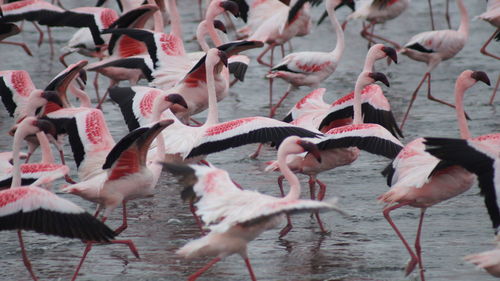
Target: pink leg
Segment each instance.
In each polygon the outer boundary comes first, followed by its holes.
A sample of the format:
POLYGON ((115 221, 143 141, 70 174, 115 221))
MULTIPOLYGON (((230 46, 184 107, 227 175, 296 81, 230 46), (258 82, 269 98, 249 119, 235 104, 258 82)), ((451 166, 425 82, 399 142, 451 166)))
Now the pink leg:
POLYGON ((229 87, 235 86, 233 85, 236 84, 239 80, 235 78, 230 82, 229 87))
POLYGON ((114 232, 118 235, 122 233, 128 226, 127 220, 127 216, 126 201, 123 201, 122 204, 122 225, 115 230, 114 232))
POLYGON ((87 254, 89 253, 92 248, 92 242, 87 242, 87 244, 81 259, 75 271, 71 280, 72 281, 76 280, 77 277, 83 263, 86 258, 87 254))
POLYGON ((291 86, 280 99, 271 109, 270 116, 271 118, 275 116, 276 111, 279 107, 281 104, 286 98, 290 93, 291 91, 291 86))
POLYGON ((203 227, 202 223, 200 219, 196 213, 196 206, 195 208, 193 200, 190 200, 189 204, 190 210, 194 218, 196 223, 200 230, 202 235, 205 235, 205 231, 203 227))
POLYGON ((485 43, 480 50, 480 52, 484 55, 492 57, 498 60, 500 60, 500 57, 488 52, 486 49, 486 48, 496 35, 500 32, 500 28, 496 30, 492 35, 485 43))
POLYGON ((118 82, 114 80, 111 80, 110 84, 108 88, 103 96, 99 101, 98 99, 98 106, 97 104, 96 109, 101 109, 102 107, 102 105, 105 101, 109 93, 109 89, 112 88, 118 84, 118 82))
POLYGON ((54 45, 53 38, 51 34, 51 30, 49 26, 47 26, 47 30, 49 42, 50 51, 51 55, 51 59, 53 59, 55 53, 54 49, 54 45))
MULTIPOLYGON (((93 82, 93 85, 95 89, 97 100, 99 101, 101 100, 99 92, 99 88, 98 81, 99 72, 96 72, 93 82)), ((100 60, 102 60, 101 58, 100 60)))
POLYGON ((200 126, 204 124, 202 123, 201 122, 194 119, 195 118, 192 118, 188 119, 196 125, 196 126, 200 126))
POLYGON ((22 254, 23 262, 25 266, 29 272, 33 280, 37 281, 38 280, 34 273, 32 269, 32 266, 30 262, 26 253, 22 236, 21 230, 17 230, 18 237, 20 244, 22 254))
POLYGON ((489 104, 492 105, 496 95, 498 89, 500 84, 500 74, 499 76, 496 83, 493 93, 490 99, 489 104))
POLYGON ((30 50, 26 44, 25 43, 21 43, 8 41, 1 41, 0 44, 3 44, 14 45, 22 47, 26 53, 30 56, 33 56, 32 52, 30 50))
POLYGON ((417 233, 415 243, 415 249, 419 262, 421 281, 425 281, 423 262, 422 258, 420 241, 424 215, 425 215, 426 208, 422 208, 421 211, 417 233))
POLYGON ((249 272, 250 277, 252 281, 256 281, 256 278, 254 273, 252 267, 248 258, 246 258, 245 261, 245 263, 249 272))
MULTIPOLYGON (((273 78, 269 78, 269 107, 270 111, 269 115, 271 119, 273 116, 272 107, 273 109, 273 83, 274 79, 273 78)), ((274 47, 271 51, 271 66, 273 63, 274 47)))
POLYGON ((320 189, 318 193, 318 195, 317 197, 318 201, 322 201, 324 199, 326 192, 326 185, 321 181, 317 179, 316 180, 317 184, 319 185, 320 189))
MULTIPOLYGON (((369 36, 370 32, 367 31, 375 24, 372 22, 371 22, 367 24, 366 25, 364 21, 362 24, 363 27, 360 33, 361 36, 367 40, 368 40, 368 50, 370 47, 371 43, 375 44, 376 42, 372 40, 369 36)), ((373 34, 373 31, 372 32, 373 34)))
POLYGON ((237 185, 235 186, 241 190, 243 190, 243 188, 239 183, 234 180, 230 180, 234 183, 233 184, 237 185))
POLYGON ((189 275, 188 281, 193 281, 195 280, 201 275, 205 272, 212 266, 216 263, 220 261, 222 259, 218 257, 217 257, 213 259, 202 268, 190 276, 189 275))
POLYGON ((76 184, 76 183, 69 175, 65 175, 65 181, 70 184, 76 184))
POLYGON ((431 29, 434 30, 435 30, 435 26, 434 22, 433 13, 431 0, 428 0, 429 10, 431 22, 431 29))
POLYGON ((64 153, 62 149, 63 148, 58 148, 59 152, 60 160, 61 158, 61 162, 64 166, 65 164, 66 166, 64 157, 64 153))
MULTIPOLYGON (((310 176, 309 180, 310 196, 311 200, 316 200, 315 191, 315 187, 316 181, 315 177, 311 176, 310 176)), ((313 213, 320 227, 322 233, 326 233, 329 232, 325 230, 324 226, 320 217, 319 212, 317 212, 317 211, 313 213)), ((319 193, 318 196, 320 195, 319 193)))
POLYGON ((258 157, 263 146, 262 142, 261 145, 260 143, 257 149, 254 153, 249 156, 252 159, 257 159, 257 157, 258 157))
POLYGON ((257 62, 262 65, 269 66, 267 67, 272 67, 272 64, 267 63, 262 60, 263 57, 269 50, 274 49, 275 45, 274 43, 270 44, 269 44, 257 58, 257 62))
POLYGON ((423 83, 424 83, 426 79, 430 79, 430 73, 428 72, 426 72, 423 77, 421 81, 419 83, 417 87, 413 93, 407 110, 405 114, 401 124, 400 127, 401 131, 403 129, 404 125, 409 114, 411 108, 416 98, 416 96, 423 83))
MULTIPOLYGON (((285 52, 284 45, 282 43, 280 46, 282 59, 285 55, 285 52)), ((287 42, 291 45, 290 41, 287 42)))
POLYGON ((39 45, 37 46, 41 46, 41 45, 43 41, 44 36, 43 32, 39 26, 34 22, 32 22, 32 23, 39 33, 39 39, 37 44, 39 45))
MULTIPOLYGON (((455 106, 454 105, 439 99, 435 98, 431 93, 431 75, 429 72, 429 77, 427 81, 428 83, 428 91, 427 98, 430 100, 435 101, 442 104, 446 105, 450 107, 455 108, 455 106)), ((468 116, 466 112, 465 114, 468 119, 468 116)))
POLYGON ((59 57, 59 61, 66 67, 68 67, 67 63, 65 61, 65 57, 73 53, 73 51, 69 51, 69 52, 63 54, 59 57))
POLYGON ((386 42, 392 45, 397 49, 401 49, 401 46, 397 43, 393 41, 379 35, 374 34, 373 30, 374 26, 374 23, 371 32, 367 32, 366 36, 370 37, 371 39, 372 40, 368 39, 370 42, 375 43, 375 42, 373 39, 373 38, 381 40, 386 42))
MULTIPOLYGON (((286 215, 287 219, 287 225, 281 230, 279 234, 279 238, 286 236, 293 227, 289 214, 286 215)), ((283 188, 283 184, 284 176, 282 176, 282 175, 278 177, 278 185, 280 189, 281 196, 284 197, 285 195, 283 188)))
POLYGON ((390 207, 388 207, 383 210, 383 214, 386 219, 394 230, 402 242, 409 253, 411 257, 411 259, 406 268, 405 272, 405 276, 406 276, 413 271, 418 262, 418 258, 410 247, 408 243, 395 224, 389 214, 391 211, 401 207, 410 204, 407 202, 403 203, 400 203, 390 207))

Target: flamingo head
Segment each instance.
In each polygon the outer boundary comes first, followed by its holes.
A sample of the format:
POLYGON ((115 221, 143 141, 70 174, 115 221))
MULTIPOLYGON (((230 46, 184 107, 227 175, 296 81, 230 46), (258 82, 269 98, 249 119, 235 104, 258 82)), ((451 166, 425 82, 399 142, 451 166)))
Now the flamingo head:
POLYGON ((473 71, 470 77, 476 80, 477 81, 481 81, 488 85, 489 86, 491 86, 490 80, 486 73, 482 71, 473 71))
POLYGON ((221 1, 219 4, 220 7, 225 11, 227 11, 234 15, 235 17, 239 17, 240 15, 239 7, 238 4, 232 1, 221 1))
POLYGON ((398 63, 398 59, 396 50, 395 49, 391 47, 383 46, 381 49, 389 59, 393 61, 393 62, 397 64, 398 63))
POLYGON ((170 109, 174 114, 179 112, 183 112, 187 110, 188 108, 188 106, 185 100, 181 95, 177 94, 170 94, 165 97, 165 101, 169 102, 171 103, 170 108, 170 109))
POLYGON ((225 26, 223 22, 219 20, 214 20, 213 22, 214 28, 215 28, 221 31, 226 34, 227 34, 227 31, 225 26))
POLYGON ((380 72, 369 72, 368 75, 369 79, 370 78, 374 80, 370 83, 374 83, 375 81, 379 81, 386 85, 388 87, 390 87, 390 84, 386 75, 380 72))

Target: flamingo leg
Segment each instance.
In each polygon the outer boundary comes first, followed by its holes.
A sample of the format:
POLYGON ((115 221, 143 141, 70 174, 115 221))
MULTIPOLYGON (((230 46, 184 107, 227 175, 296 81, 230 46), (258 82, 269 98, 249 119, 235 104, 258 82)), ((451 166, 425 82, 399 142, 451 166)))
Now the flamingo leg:
POLYGON ((420 241, 424 215, 425 215, 426 208, 421 208, 421 211, 417 233, 415 241, 415 249, 419 262, 421 281, 425 281, 423 262, 422 258, 421 249, 421 245, 420 241))
POLYGON ((47 32, 49 41, 49 45, 50 49, 51 59, 53 59, 55 53, 54 48, 54 42, 53 38, 51 34, 51 30, 49 26, 47 26, 47 32))
POLYGON ((81 267, 83 264, 83 263, 86 258, 87 254, 89 253, 92 248, 92 243, 90 242, 88 242, 85 249, 81 259, 75 271, 71 280, 72 281, 76 280, 77 277, 81 267))
POLYGON ((202 235, 205 235, 205 231, 203 227, 202 223, 200 219, 196 213, 196 207, 194 205, 194 200, 191 199, 189 203, 190 210, 194 218, 196 223, 200 230, 202 235))
POLYGON ((104 103, 106 99, 109 94, 109 89, 115 87, 118 83, 118 82, 114 80, 111 80, 110 84, 108 88, 101 99, 99 100, 98 101, 98 105, 96 107, 97 109, 101 109, 102 108, 102 104, 104 103))
POLYGON ((33 55, 31 51, 25 43, 21 43, 8 41, 2 41, 0 44, 4 44, 11 45, 20 46, 29 56, 33 56, 33 55))
POLYGON ((34 22, 32 22, 32 23, 36 29, 39 33, 39 39, 37 43, 38 46, 41 46, 42 42, 43 42, 44 34, 40 27, 34 22))
POLYGON ((419 83, 417 87, 413 93, 407 110, 402 121, 400 128, 402 130, 403 128, 410 111, 411 108, 415 100, 419 90, 424 82, 425 82, 425 80, 429 78, 430 80, 430 73, 428 72, 426 72, 423 77, 421 81, 419 83))
POLYGON ((488 52, 486 49, 486 48, 490 43, 493 39, 494 38, 500 33, 500 29, 499 27, 485 43, 480 50, 480 52, 484 55, 492 57, 498 60, 500 60, 500 57, 488 52))
POLYGON ((326 185, 321 181, 317 179, 316 180, 317 184, 319 185, 320 189, 318 193, 318 195, 317 197, 318 201, 322 201, 324 199, 326 192, 326 185))
POLYGON ((494 90, 489 102, 489 105, 492 105, 496 95, 498 89, 500 84, 500 74, 499 76, 496 83, 494 90))
MULTIPOLYGON (((317 181, 315 177, 310 175, 309 180, 310 196, 311 200, 316 200, 315 191, 315 185, 317 181)), ((326 233, 329 231, 326 231, 323 224, 318 211, 313 212, 313 213, 320 227, 322 233, 326 233)))
POLYGON ((276 104, 271 109, 270 116, 271 118, 275 116, 276 111, 279 107, 281 104, 291 92, 293 88, 293 87, 291 84, 288 89, 285 93, 276 104))
MULTIPOLYGON (((279 238, 286 236, 293 227, 290 217, 287 213, 286 215, 287 219, 287 225, 281 230, 279 234, 279 238)), ((284 188, 283 190, 283 185, 284 175, 283 177, 282 175, 278 177, 278 185, 280 189, 281 196, 284 197, 285 197, 284 188)))
MULTIPOLYGON (((96 72, 93 82, 93 84, 96 94, 97 100, 99 101, 101 100, 99 92, 99 88, 98 81, 99 72, 96 72)), ((101 58, 100 60, 102 60, 101 58)))
POLYGON ((371 22, 367 24, 366 25, 364 21, 362 24, 363 27, 360 33, 360 35, 364 38, 369 41, 368 46, 368 50, 370 47, 370 42, 375 43, 368 35, 369 34, 368 29, 372 27, 374 24, 375 23, 371 22))
POLYGON ((75 52, 71 51, 68 51, 70 52, 67 52, 63 54, 59 57, 59 61, 66 67, 68 67, 67 63, 65 61, 65 57, 75 52))
MULTIPOLYGON (((271 118, 272 118, 272 114, 273 98, 273 83, 274 79, 273 78, 269 78, 269 103, 270 113, 269 113, 271 118)), ((273 59, 274 47, 271 51, 271 66, 273 63, 273 59)))
MULTIPOLYGON (((285 52, 284 45, 282 44, 280 45, 281 53, 281 54, 282 59, 285 55, 285 52)), ((289 42, 288 40, 289 44, 291 44, 290 41, 289 42)))
POLYGON ((449 7, 449 0, 446 0, 446 5, 445 16, 447 23, 449 29, 452 29, 451 20, 450 22, 449 7))
POLYGON ((269 66, 267 67, 272 67, 272 64, 267 63, 262 60, 264 59, 262 59, 267 52, 275 47, 276 45, 277 44, 273 43, 267 46, 257 58, 257 62, 262 65, 269 66))
POLYGON ((289 53, 292 53, 293 52, 293 48, 291 40, 288 41, 289 53))
POLYGON ((405 272, 405 276, 406 276, 413 271, 418 262, 418 258, 409 245, 409 244, 394 223, 392 219, 389 214, 391 211, 409 204, 408 202, 404 202, 388 207, 387 207, 383 210, 383 214, 386 219, 394 230, 402 242, 409 253, 411 258, 411 259, 406 268, 405 272))
POLYGON ((21 230, 17 230, 18 237, 20 244, 23 261, 23 262, 25 266, 29 272, 33 280, 36 281, 38 280, 34 273, 32 269, 32 266, 30 262, 26 253, 22 236, 21 230))
POLYGON ((434 22, 433 13, 431 0, 428 0, 429 8, 430 17, 431 21, 431 26, 432 30, 435 30, 435 26, 434 22))
POLYGON ((122 216, 122 225, 115 230, 114 232, 118 235, 124 231, 128 226, 127 220, 127 216, 126 201, 122 201, 122 211, 123 209, 122 216))
POLYGON ((252 267, 248 258, 245 258, 245 263, 249 272, 250 277, 252 281, 256 281, 256 278, 254 273, 252 267))
MULTIPOLYGON (((429 79, 427 80, 428 84, 428 93, 427 98, 430 100, 435 101, 442 104, 446 105, 450 107, 455 108, 455 106, 454 105, 439 99, 435 98, 431 93, 431 75, 429 72, 429 79)), ((468 118, 467 114, 465 114, 467 118, 468 118)))
MULTIPOLYGON (((374 24, 372 24, 372 28, 371 32, 366 31, 366 36, 370 37, 370 39, 367 38, 368 41, 374 44, 376 43, 373 39, 373 38, 381 40, 388 43, 392 45, 397 49, 401 49, 401 46, 397 43, 394 41, 388 39, 379 35, 374 34, 373 27, 374 29, 374 24)), ((371 47, 370 43, 369 46, 371 47)))
POLYGON ((222 259, 218 257, 217 257, 213 259, 202 268, 190 276, 189 275, 188 281, 193 281, 195 280, 201 275, 205 272, 212 266, 216 263, 220 261, 222 259))
POLYGON ((195 124, 196 126, 200 126, 204 124, 202 123, 201 122, 196 120, 193 118, 189 118, 189 120, 195 124))
POLYGON ((252 159, 257 159, 257 158, 259 155, 261 150, 262 150, 263 145, 261 142, 258 147, 254 153, 248 156, 252 159))

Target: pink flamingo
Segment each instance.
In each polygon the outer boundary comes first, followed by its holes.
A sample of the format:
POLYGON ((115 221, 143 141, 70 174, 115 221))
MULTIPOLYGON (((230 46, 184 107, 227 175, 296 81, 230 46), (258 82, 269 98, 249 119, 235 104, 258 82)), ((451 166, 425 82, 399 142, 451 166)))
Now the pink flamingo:
POLYGON ((75 238, 92 241, 106 242, 114 238, 116 234, 105 225, 86 212, 80 207, 69 201, 59 197, 51 192, 36 186, 21 186, 21 173, 19 157, 22 141, 26 136, 38 133, 43 130, 47 131, 52 125, 46 121, 31 117, 27 117, 21 123, 15 134, 13 146, 13 159, 14 165, 12 185, 10 189, 0 191, 0 230, 17 230, 24 264, 33 280, 37 280, 25 250, 21 230, 32 230, 41 233, 70 238, 75 238))
POLYGON ((13 36, 21 32, 20 28, 16 25, 12 23, 0 23, 0 44, 5 44, 19 46, 30 56, 33 56, 31 51, 25 43, 14 42, 10 41, 4 41, 4 39, 9 38, 7 37, 13 36))
POLYGON ((272 84, 270 84, 270 117, 274 116, 277 109, 290 92, 297 89, 301 86, 307 86, 313 88, 317 88, 320 83, 332 75, 337 67, 343 54, 345 46, 343 31, 335 15, 335 10, 343 5, 351 2, 353 0, 326 0, 325 5, 336 34, 336 47, 330 52, 302 52, 292 53, 286 56, 276 65, 272 67, 269 73, 266 77, 271 79, 274 78, 280 78, 290 83, 289 87, 285 93, 273 107, 272 101, 272 84))
MULTIPOLYGON (((311 140, 314 143, 321 149, 322 162, 315 161, 310 155, 291 155, 287 161, 288 167, 292 170, 309 176, 309 184, 311 199, 316 199, 315 188, 316 182, 320 187, 318 195, 318 200, 322 200, 326 192, 326 185, 316 177, 320 173, 341 166, 348 165, 355 161, 359 155, 360 149, 392 159, 396 156, 403 146, 391 133, 381 126, 377 124, 363 124, 363 119, 361 109, 361 89, 379 80, 388 86, 388 81, 385 75, 381 73, 363 72, 357 78, 354 95, 354 119, 352 124, 335 128, 325 133, 325 135, 311 140)), ((288 219, 288 223, 280 233, 280 237, 284 236, 293 228, 290 219, 288 219)), ((274 170, 278 169, 278 162, 270 162, 270 164, 265 170, 274 170)), ((318 213, 315 214, 322 233, 326 232, 318 213)), ((282 186, 283 176, 278 177, 278 184, 282 192, 282 186)))
MULTIPOLYGON (((500 60, 500 57, 489 52, 485 49, 495 37, 496 42, 500 40, 500 0, 489 0, 487 7, 487 11, 477 17, 488 22, 495 27, 496 27, 496 31, 492 35, 485 43, 480 50, 483 55, 489 56, 498 60, 500 60)), ((492 95, 488 104, 492 105, 495 98, 495 96, 500 85, 500 75, 499 75, 492 95)))
MULTIPOLYGON (((410 274, 418 264, 420 268, 421 279, 425 280, 422 260, 420 240, 423 218, 427 208, 465 192, 471 187, 475 177, 466 170, 458 166, 444 167, 438 166, 439 160, 426 152, 423 138, 417 138, 405 146, 392 163, 382 173, 387 176, 387 182, 392 187, 389 191, 379 196, 378 200, 387 204, 383 211, 384 216, 403 243, 411 257, 405 271, 406 275, 410 274), (404 206, 420 207, 421 213, 415 241, 415 254, 390 217, 390 212, 404 206)), ((462 99, 465 91, 479 81, 489 84, 489 80, 485 73, 480 71, 474 72, 469 69, 460 74, 455 85, 456 112, 461 138, 470 140, 470 134, 465 116, 462 99)))
POLYGON ((285 139, 278 150, 278 157, 281 171, 286 178, 290 185, 290 192, 283 198, 278 198, 262 194, 255 191, 241 190, 232 182, 227 172, 212 166, 181 166, 165 163, 165 168, 174 174, 182 176, 180 182, 186 186, 182 194, 189 194, 199 198, 196 204, 198 211, 204 222, 211 230, 206 236, 190 242, 177 251, 177 254, 189 259, 201 256, 216 256, 208 264, 190 276, 188 280, 195 280, 217 262, 226 257, 233 254, 239 254, 244 260, 252 281, 256 279, 247 254, 247 244, 259 236, 262 232, 276 227, 283 219, 283 214, 289 213, 306 212, 321 210, 333 210, 341 212, 332 200, 328 202, 320 202, 309 200, 300 200, 300 183, 298 179, 288 167, 285 162, 288 155, 306 152, 310 152, 320 159, 315 144, 302 140, 294 135, 285 139), (196 179, 196 184, 192 185, 190 181, 182 180, 187 178, 196 179))
POLYGON ((428 90, 427 95, 428 99, 453 107, 453 105, 442 100, 438 99, 431 95, 431 72, 440 62, 454 57, 464 46, 468 39, 469 31, 469 21, 466 9, 462 0, 455 0, 460 11, 461 19, 458 30, 440 30, 423 32, 413 36, 400 52, 415 60, 427 63, 427 69, 422 79, 413 93, 407 110, 401 123, 401 130, 405 123, 417 94, 420 88, 427 79, 428 83, 428 90))

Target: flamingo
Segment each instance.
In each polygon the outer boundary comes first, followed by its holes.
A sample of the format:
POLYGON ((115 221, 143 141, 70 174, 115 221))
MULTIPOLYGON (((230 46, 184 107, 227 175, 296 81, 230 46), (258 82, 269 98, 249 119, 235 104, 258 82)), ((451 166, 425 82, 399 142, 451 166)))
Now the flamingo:
MULTIPOLYGON (((388 86, 388 81, 385 75, 381 73, 364 71, 357 78, 354 95, 354 119, 352 124, 331 129, 323 136, 310 140, 320 148, 322 161, 320 162, 315 161, 310 155, 291 155, 287 161, 288 167, 293 171, 305 174, 309 176, 309 186, 311 195, 311 199, 315 199, 315 187, 316 183, 320 186, 320 190, 318 194, 318 200, 322 200, 326 192, 326 185, 316 177, 320 173, 341 166, 348 165, 355 161, 359 155, 360 149, 392 159, 396 156, 403 146, 393 135, 383 127, 377 124, 363 124, 363 118, 361 112, 361 89, 379 80, 388 86)), ((280 233, 280 237, 284 236, 293 228, 290 219, 288 219, 288 223, 280 233)), ((267 171, 278 169, 278 162, 274 161, 266 168, 267 171)), ((322 232, 325 233, 326 231, 317 212, 315 215, 322 232)), ((283 176, 278 177, 278 184, 283 195, 282 183, 283 176)))
POLYGON ((427 63, 427 69, 422 79, 413 93, 407 110, 401 123, 401 130, 405 123, 412 105, 421 86, 427 79, 428 83, 428 90, 427 95, 428 99, 453 107, 453 105, 444 101, 438 99, 431 95, 431 72, 440 62, 454 57, 464 46, 468 39, 469 31, 469 21, 466 9, 462 0, 455 0, 460 11, 461 19, 458 30, 453 30, 449 29, 445 30, 429 31, 417 34, 410 39, 400 51, 402 53, 415 60, 427 63))
POLYGON ((12 23, 0 23, 0 44, 5 44, 19 46, 30 56, 33 56, 31 51, 25 43, 14 42, 10 41, 5 41, 3 40, 9 37, 17 34, 21 31, 19 27, 16 25, 12 23))
MULTIPOLYGON (((382 172, 387 178, 387 182, 391 187, 389 191, 379 196, 377 200, 387 204, 383 211, 384 216, 403 243, 411 257, 405 271, 406 275, 410 274, 418 264, 420 268, 420 278, 425 281, 422 260, 420 238, 425 210, 429 207, 467 191, 472 185, 475 177, 462 167, 456 166, 445 167, 438 165, 439 160, 426 152, 423 138, 417 138, 405 146, 390 165, 382 172), (390 217, 390 212, 404 206, 411 206, 421 209, 415 244, 415 254, 390 217)), ((455 83, 456 114, 462 139, 470 139, 470 134, 465 116, 462 99, 465 91, 479 81, 489 84, 489 80, 485 72, 466 70, 460 74, 455 83)))
POLYGON ((373 43, 375 43, 374 38, 384 41, 394 46, 399 50, 400 45, 395 42, 378 35, 374 34, 374 28, 376 24, 383 23, 389 20, 396 18, 406 10, 409 4, 410 0, 368 0, 360 3, 361 6, 348 16, 347 21, 354 19, 363 19, 369 22, 366 26, 363 22, 363 28, 361 32, 362 37, 369 41, 368 48, 373 43), (371 29, 371 31, 367 31, 371 29))
POLYGON ((81 239, 91 241, 106 242, 112 240, 116 235, 113 231, 72 202, 62 198, 49 191, 37 186, 21 186, 21 173, 19 155, 22 141, 26 136, 38 133, 44 130, 48 132, 51 124, 43 120, 38 120, 34 117, 27 117, 21 123, 14 136, 13 151, 13 157, 14 167, 12 184, 10 189, 0 191, 0 230, 17 230, 24 264, 33 280, 37 280, 25 250, 21 230, 32 230, 41 233, 63 237, 81 239))
MULTIPOLYGON (((494 38, 496 41, 500 41, 500 0, 489 0, 487 7, 487 11, 477 17, 488 22, 496 28, 495 32, 492 35, 485 43, 479 51, 484 55, 489 56, 500 61, 500 57, 489 52, 485 49, 494 38)), ((498 79, 489 102, 490 105, 492 105, 497 91, 500 85, 500 74, 498 79)))
POLYGON ((350 3, 352 4, 352 0, 326 0, 325 3, 327 11, 336 34, 336 47, 330 52, 302 52, 292 53, 286 56, 276 65, 272 67, 269 73, 266 77, 271 79, 274 78, 280 78, 286 81, 290 84, 286 92, 274 106, 272 104, 272 84, 270 84, 270 117, 274 116, 277 109, 285 98, 293 91, 297 89, 301 86, 307 86, 313 88, 318 88, 319 84, 333 74, 339 63, 345 49, 344 36, 343 31, 335 15, 335 10, 341 6, 350 3))
POLYGON ((309 151, 318 157, 316 146, 293 135, 284 140, 278 151, 278 157, 281 171, 286 178, 290 185, 290 190, 286 197, 278 198, 262 194, 255 191, 241 190, 232 182, 227 172, 212 166, 182 166, 165 163, 165 168, 172 173, 181 177, 179 182, 185 185, 184 195, 188 194, 199 198, 196 204, 199 213, 205 223, 211 230, 206 236, 190 242, 177 251, 177 254, 189 259, 201 256, 216 256, 208 264, 190 276, 188 280, 195 280, 217 262, 226 257, 233 254, 239 254, 244 260, 252 281, 256 279, 247 254, 247 244, 256 238, 263 232, 277 226, 283 220, 283 214, 289 213, 306 212, 313 210, 333 210, 341 212, 335 204, 333 200, 328 202, 320 202, 309 200, 300 200, 300 183, 298 179, 287 166, 285 162, 288 155, 309 151), (192 180, 186 181, 186 179, 196 179, 194 186, 192 180))

